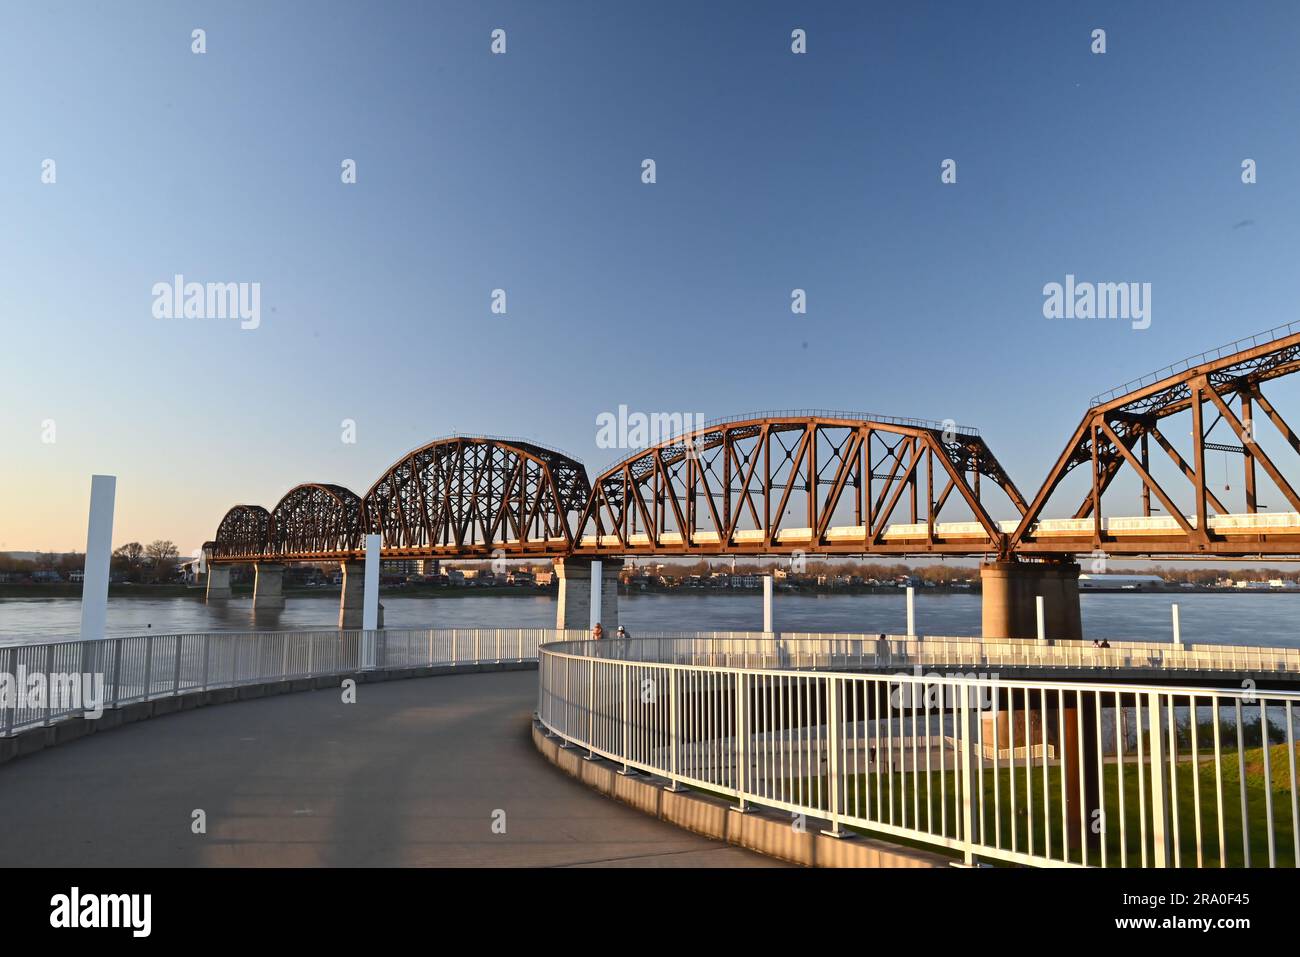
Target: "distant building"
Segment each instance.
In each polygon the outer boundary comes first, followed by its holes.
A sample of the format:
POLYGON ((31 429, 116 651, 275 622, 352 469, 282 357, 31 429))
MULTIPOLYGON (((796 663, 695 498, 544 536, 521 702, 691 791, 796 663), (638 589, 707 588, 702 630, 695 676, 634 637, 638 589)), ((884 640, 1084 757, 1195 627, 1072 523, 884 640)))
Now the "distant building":
POLYGON ((1100 590, 1115 591, 1140 591, 1161 590, 1168 586, 1162 577, 1153 575, 1099 574, 1080 574, 1078 581, 1080 591, 1100 590))

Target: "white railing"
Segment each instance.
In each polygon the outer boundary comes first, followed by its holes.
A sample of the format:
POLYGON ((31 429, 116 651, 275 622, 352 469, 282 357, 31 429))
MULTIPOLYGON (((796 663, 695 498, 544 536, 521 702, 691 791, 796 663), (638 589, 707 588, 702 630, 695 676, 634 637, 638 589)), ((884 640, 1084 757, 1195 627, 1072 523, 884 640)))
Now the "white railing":
MULTIPOLYGON (((100 677, 106 708, 166 695, 266 681, 331 675, 364 668, 390 668, 512 660, 536 660, 539 643, 587 637, 585 632, 548 629, 386 629, 374 632, 336 630, 129 636, 89 642, 69 640, 0 646, 0 675, 13 676, 15 689, 24 676, 90 675, 100 677)), ((1284 672, 1300 674, 1300 649, 1120 642, 1106 650, 1082 641, 1059 641, 1045 646, 1033 641, 967 638, 747 632, 685 632, 664 634, 623 647, 619 641, 606 641, 591 653, 603 656, 651 654, 653 660, 757 668, 906 668, 944 665, 985 669, 1020 667, 1129 671, 1138 669, 1273 674, 1284 672)), ((56 703, 50 694, 41 705, 0 704, 0 737, 84 713, 84 707, 56 703)))
POLYGON ((184 693, 273 681, 339 675, 362 670, 536 660, 539 643, 586 634, 543 629, 388 629, 377 631, 310 631, 130 636, 91 641, 75 640, 0 646, 0 675, 12 676, 11 701, 0 701, 0 737, 86 714, 97 686, 99 702, 105 709, 184 693), (32 679, 46 691, 39 698, 29 693, 32 679))
MULTIPOLYGON (((1253 693, 1119 684, 998 680, 997 676, 934 676, 801 670, 781 666, 772 640, 735 636, 706 643, 693 638, 554 642, 540 648, 538 715, 547 731, 597 757, 666 779, 673 790, 689 785, 733 798, 742 812, 756 805, 791 814, 793 825, 808 817, 829 820, 828 832, 843 837, 852 829, 915 841, 959 855, 969 864, 979 860, 1038 866, 1295 866, 1300 854, 1295 715, 1300 699, 1296 692, 1253 693)), ((848 664, 833 652, 804 668, 836 668, 848 664)), ((849 657, 860 650, 844 642, 849 657)))
POLYGON ((914 666, 955 666, 981 668, 1040 668, 1124 672, 1145 670, 1168 672, 1218 672, 1236 674, 1300 674, 1300 648, 1278 648, 1214 644, 1176 645, 1171 643, 1115 641, 1110 648, 1094 647, 1090 641, 1062 639, 1043 644, 1031 639, 989 639, 935 636, 913 637, 868 634, 728 632, 698 633, 657 633, 623 649, 616 641, 603 643, 594 653, 601 656, 650 655, 652 660, 744 667, 803 669, 825 667, 850 668, 910 668, 914 666))

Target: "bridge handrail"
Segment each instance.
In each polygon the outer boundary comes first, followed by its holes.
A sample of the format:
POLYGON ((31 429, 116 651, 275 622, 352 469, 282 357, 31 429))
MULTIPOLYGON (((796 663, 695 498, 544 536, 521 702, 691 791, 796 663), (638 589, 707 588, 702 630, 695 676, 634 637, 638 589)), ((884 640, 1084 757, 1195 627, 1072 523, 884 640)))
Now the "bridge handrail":
MULTIPOLYGON (((547 732, 600 758, 667 780, 671 791, 693 786, 733 798, 742 812, 758 805, 797 817, 829 820, 832 836, 851 836, 851 829, 916 841, 961 855, 968 865, 982 859, 1032 866, 1251 866, 1252 859, 1294 867, 1300 854, 1295 715, 1300 709, 1300 692, 1267 692, 1109 683, 1000 680, 998 676, 844 672, 819 662, 812 671, 786 667, 780 660, 758 666, 670 660, 677 638, 544 643, 540 648, 538 718, 547 732), (1246 769, 1262 763, 1266 785, 1252 784, 1246 769), (1089 810, 1110 805, 1112 791, 1118 800, 1118 815, 1089 810), (1266 812, 1245 810, 1261 798, 1266 812)), ((756 655, 772 654, 780 640, 737 637, 756 655)))
MULTIPOLYGON (((379 669, 479 662, 489 650, 495 660, 536 661, 539 644, 586 640, 587 632, 540 629, 451 629, 385 629, 375 632, 327 630, 133 635, 86 642, 72 638, 0 646, 0 674, 97 674, 103 676, 105 705, 110 708, 156 697, 265 681, 339 675, 362 668, 379 669)), ((760 667, 780 665, 804 669, 832 663, 842 667, 881 668, 924 666, 1134 670, 1300 675, 1300 649, 1221 645, 1176 646, 1151 642, 1115 642, 1111 649, 1098 649, 1083 641, 1057 641, 1043 646, 1032 640, 933 636, 915 637, 860 634, 722 632, 656 632, 657 649, 669 648, 672 663, 760 667)), ((0 737, 81 715, 81 707, 55 707, 51 701, 48 707, 0 708, 0 737)), ((598 656, 618 655, 624 643, 609 639, 588 653, 598 656)))
POLYGON ((755 632, 674 633, 658 632, 650 635, 604 641, 586 653, 599 657, 617 657, 631 648, 641 653, 662 652, 665 658, 651 659, 666 663, 735 666, 755 668, 788 667, 799 669, 827 666, 846 668, 887 668, 916 666, 993 667, 1223 673, 1227 674, 1294 675, 1300 679, 1300 648, 1200 644, 1177 646, 1171 643, 1116 641, 1108 648, 1094 647, 1090 641, 1057 640, 1043 645, 1033 639, 988 639, 961 637, 827 633, 755 632))
POLYGON ((1239 352, 1275 341, 1300 332, 1300 321, 1292 321, 1189 357, 1137 378, 1093 397, 1090 402, 1090 407, 1096 407, 1142 388, 1210 361, 1221 359, 1239 352))
POLYGON ((327 630, 139 635, 84 641, 78 639, 0 645, 0 674, 15 676, 43 675, 47 687, 57 680, 66 688, 67 676, 81 680, 75 699, 56 702, 50 693, 41 702, 24 693, 21 701, 0 702, 0 738, 85 715, 88 691, 84 676, 101 681, 103 708, 111 709, 146 700, 257 683, 346 675, 361 670, 385 670, 444 665, 476 664, 488 661, 535 661, 540 642, 584 637, 586 633, 541 629, 439 629, 327 630))

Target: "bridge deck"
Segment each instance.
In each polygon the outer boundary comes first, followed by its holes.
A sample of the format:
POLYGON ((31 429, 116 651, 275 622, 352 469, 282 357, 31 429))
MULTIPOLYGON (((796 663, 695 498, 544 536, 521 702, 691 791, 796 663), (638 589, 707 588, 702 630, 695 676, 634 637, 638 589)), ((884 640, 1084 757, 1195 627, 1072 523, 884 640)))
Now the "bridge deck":
MULTIPOLYGON (((881 532, 878 542, 869 542, 866 525, 835 525, 827 527, 819 541, 810 527, 779 529, 770 546, 762 529, 737 529, 726 543, 716 531, 697 530, 688 537, 681 532, 662 531, 656 540, 644 532, 632 533, 624 546, 618 535, 582 535, 571 546, 563 537, 531 542, 506 537, 500 544, 432 545, 423 548, 385 547, 382 552, 385 559, 432 557, 455 558, 489 557, 499 550, 511 557, 559 558, 568 555, 670 555, 676 553, 719 555, 738 553, 765 554, 799 550, 820 554, 914 553, 939 552, 956 555, 981 555, 997 549, 980 522, 936 522, 932 537, 927 523, 889 523, 881 532)), ((1190 543, 1175 517, 1169 515, 1104 517, 1100 523, 1103 548, 1117 554, 1177 554, 1207 551, 1226 554, 1300 554, 1300 512, 1210 515, 1206 524, 1213 538, 1208 550, 1190 543)), ((1020 551, 1084 553, 1094 550, 1094 519, 1077 519, 1045 519, 1034 524, 1020 551)), ((281 562, 364 559, 364 550, 211 557, 213 563, 245 563, 261 560, 281 562)), ((998 520, 998 531, 1009 536, 1019 527, 1019 520, 998 520)), ((1197 526, 1196 515, 1183 516, 1190 527, 1197 526)))
POLYGON ((356 704, 344 705, 336 690, 297 693, 173 714, 47 750, 0 766, 1 866, 583 866, 773 866, 779 862, 686 832, 600 796, 545 764, 530 743, 528 719, 536 701, 537 673, 527 671, 447 676, 360 685, 356 704), (207 835, 191 834, 191 813, 198 807, 207 812, 207 835), (507 834, 492 834, 491 817, 496 808, 506 811, 507 834))

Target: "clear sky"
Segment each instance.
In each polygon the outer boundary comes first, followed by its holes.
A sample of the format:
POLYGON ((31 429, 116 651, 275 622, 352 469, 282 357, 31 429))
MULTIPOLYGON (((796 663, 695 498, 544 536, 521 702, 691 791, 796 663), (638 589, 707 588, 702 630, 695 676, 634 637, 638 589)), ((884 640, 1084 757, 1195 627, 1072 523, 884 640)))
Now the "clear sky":
POLYGON ((298 481, 336 481, 361 493, 404 450, 453 431, 529 436, 573 452, 595 473, 619 455, 596 447, 596 416, 618 409, 722 415, 760 409, 821 407, 956 420, 978 426, 1026 495, 1037 488, 1093 394, 1219 343, 1295 319, 1300 233, 1300 5, 1292 3, 1034 3, 77 3, 5 4, 0 19, 0 549, 83 549, 90 474, 118 475, 116 542, 170 538, 189 554, 236 501, 268 506, 298 481), (1120 321, 1045 320, 1042 286, 1065 279, 1152 283, 1151 328, 1120 321), (235 320, 154 318, 152 286, 180 274, 195 282, 260 282, 261 326, 244 331, 235 320), (793 288, 807 290, 807 315, 790 312, 793 288), (790 52, 792 29, 807 30, 807 54, 790 52), (957 160, 957 184, 940 183, 940 163, 957 160), (1242 159, 1257 161, 1258 183, 1241 183, 1242 159), (490 53, 492 29, 506 30, 507 53, 490 53), (1091 53, 1092 29, 1106 29, 1106 53, 1091 53), (357 183, 341 183, 343 160, 357 161, 357 183), (644 158, 656 160, 657 183, 641 183, 644 158), (507 292, 506 315, 489 310, 496 288, 507 292), (192 53, 193 29, 206 30, 206 54, 192 53), (342 420, 356 421, 356 443, 342 442, 342 420), (55 160, 56 182, 42 183, 44 160, 55 160))

